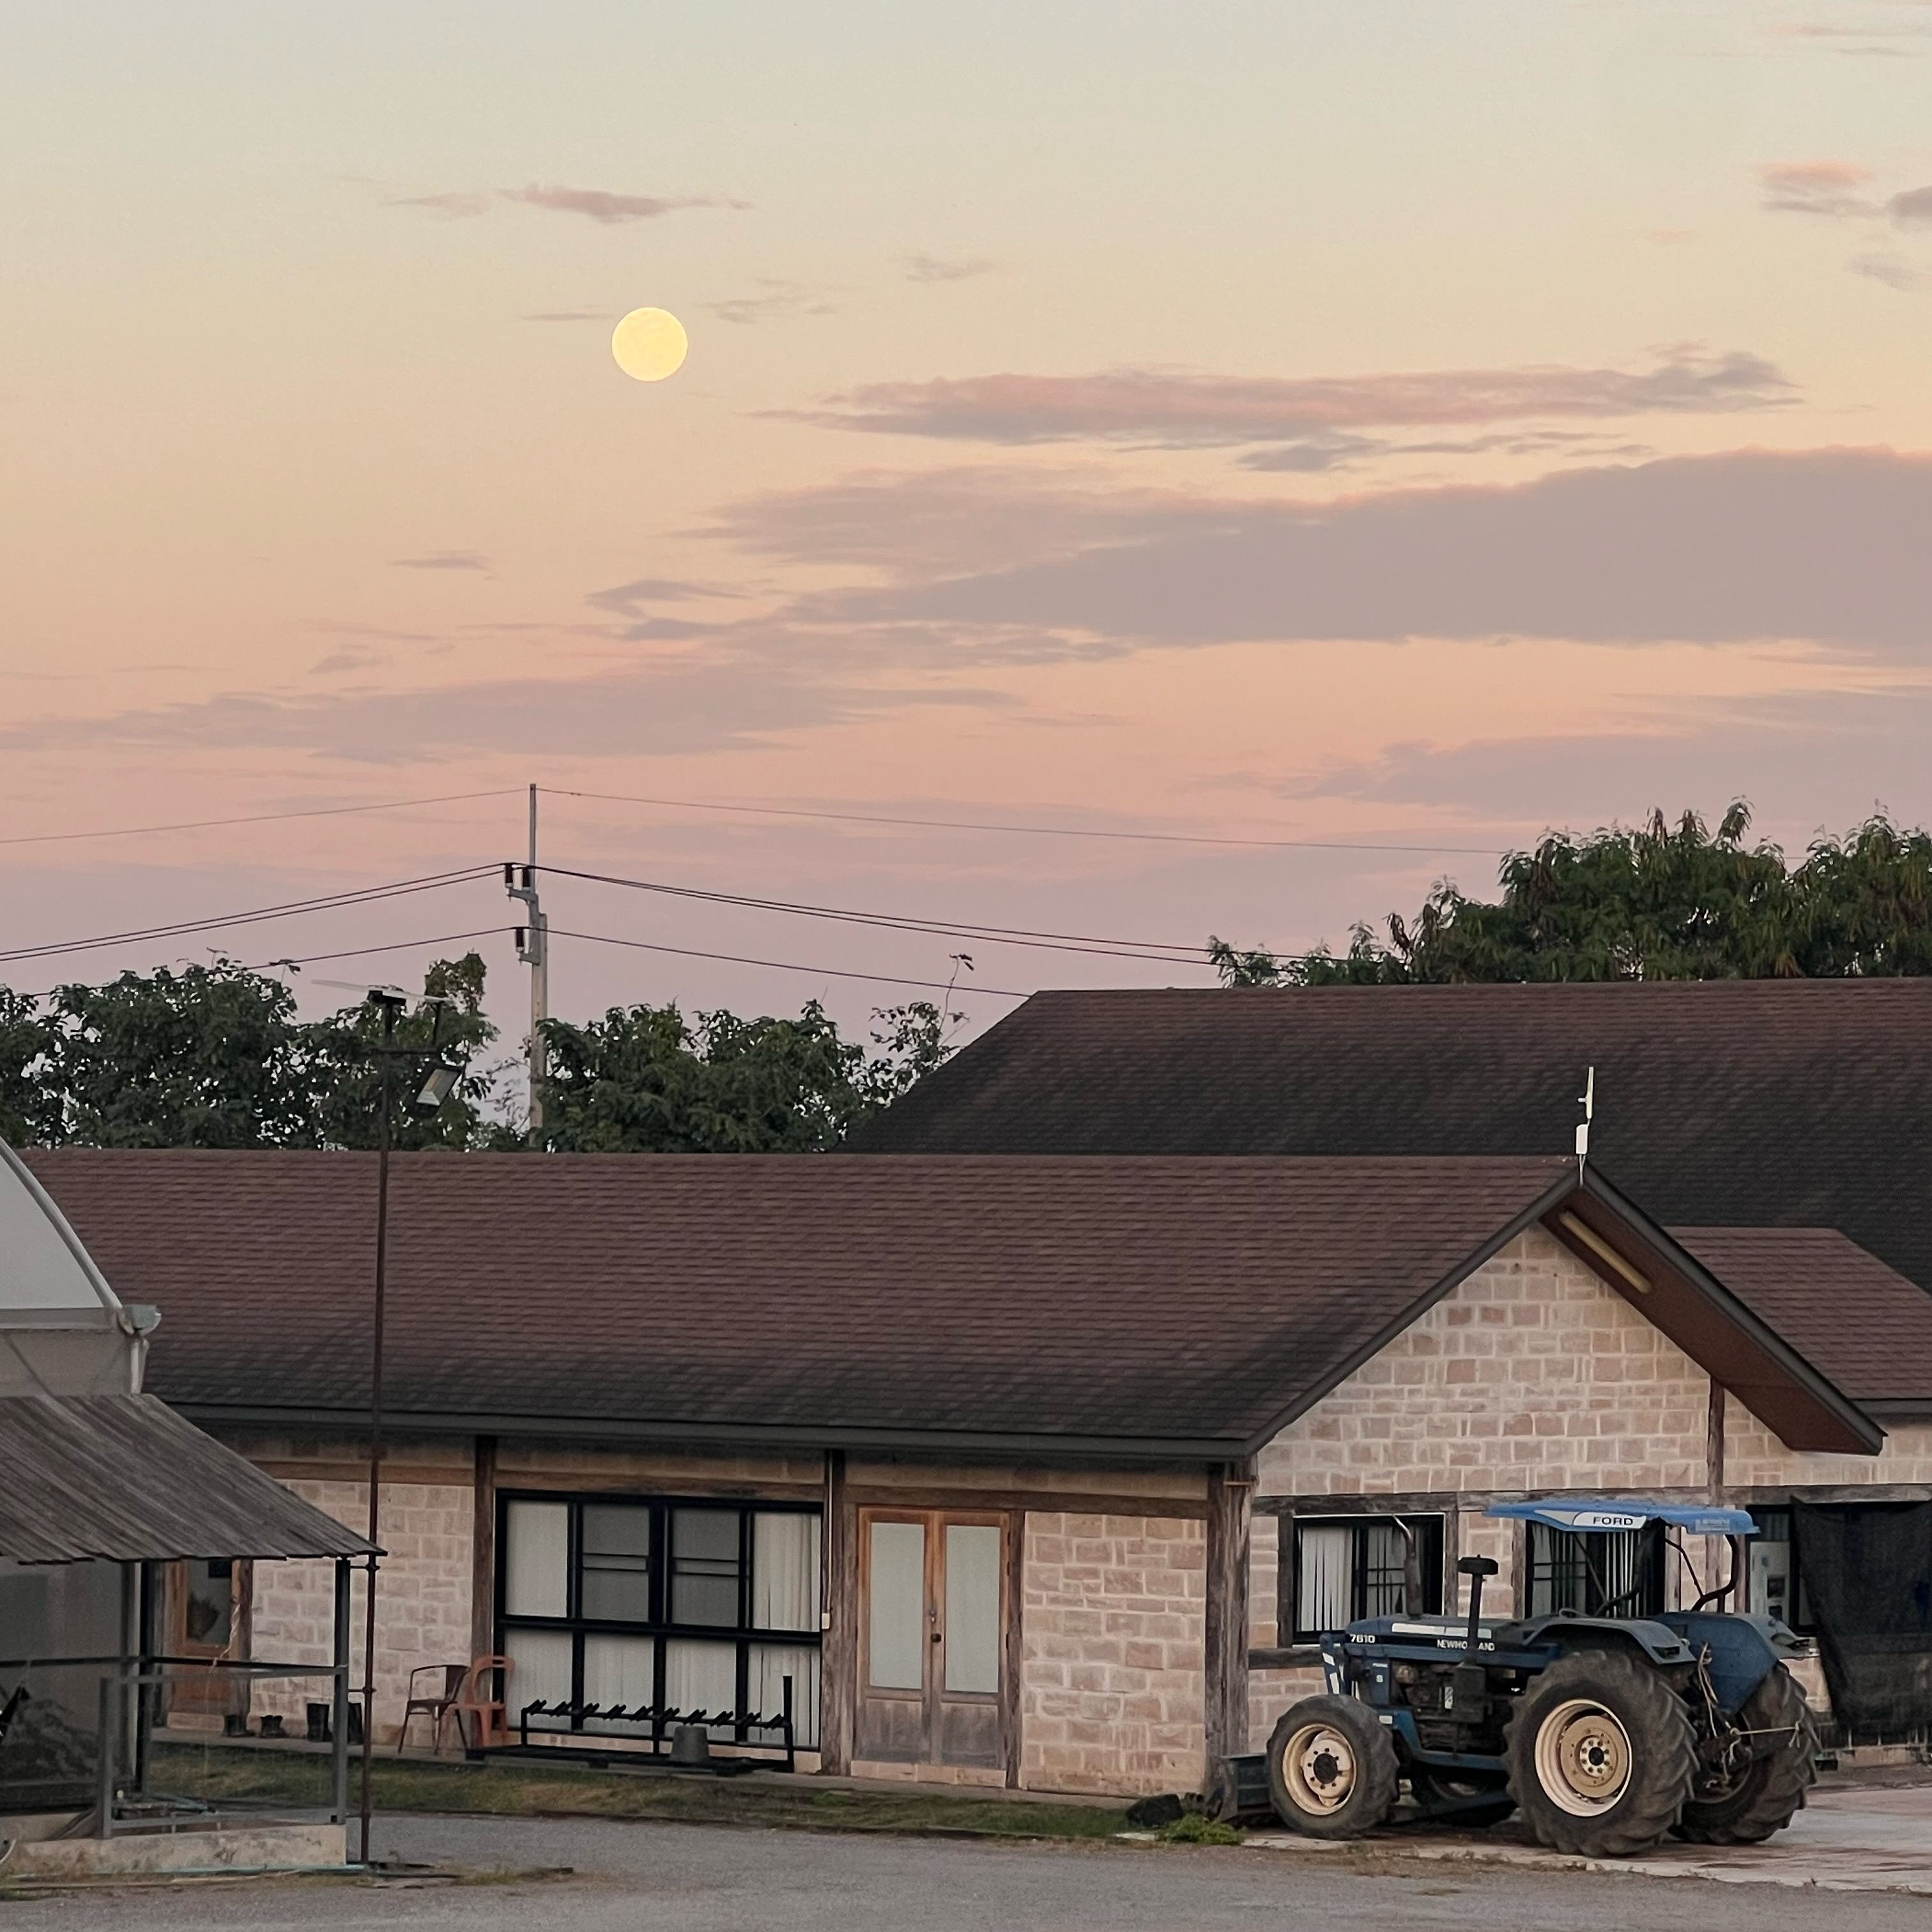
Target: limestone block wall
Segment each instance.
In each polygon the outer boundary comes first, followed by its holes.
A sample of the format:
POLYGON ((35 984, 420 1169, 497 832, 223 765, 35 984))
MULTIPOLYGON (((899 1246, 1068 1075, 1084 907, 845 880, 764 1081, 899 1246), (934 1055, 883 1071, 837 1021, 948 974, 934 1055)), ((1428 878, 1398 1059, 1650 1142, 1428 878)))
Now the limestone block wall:
MULTIPOLYGON (((471 1648, 470 1604, 473 1492, 466 1486, 385 1481, 382 1486, 381 1543, 387 1552, 378 1580, 375 1736, 379 1742, 392 1740, 400 1725, 410 1670, 419 1664, 467 1662, 471 1648)), ((332 1659, 334 1566, 328 1561, 259 1562, 254 1567, 251 1642, 256 1658, 326 1664, 332 1659)), ((284 1478, 289 1488, 338 1520, 358 1531, 367 1527, 368 1485, 340 1480, 284 1478)), ((326 1678, 257 1679, 250 1702, 253 1713, 278 1712, 298 1729, 304 1703, 328 1696, 326 1678)), ((362 1683, 364 1586, 359 1570, 353 1579, 351 1636, 352 1689, 362 1683)))
POLYGON ((1021 1783, 1030 1789, 1126 1794, 1199 1789, 1204 1772, 1205 1524, 1198 1520, 1037 1512, 1027 1514, 1023 1576, 1021 1783))
POLYGON ((1889 1427, 1878 1456, 1826 1454, 1790 1450, 1734 1398, 1726 1403, 1724 1474, 1727 1489, 1800 1488, 1809 1486, 1924 1485, 1932 1492, 1932 1426, 1901 1424, 1889 1427))

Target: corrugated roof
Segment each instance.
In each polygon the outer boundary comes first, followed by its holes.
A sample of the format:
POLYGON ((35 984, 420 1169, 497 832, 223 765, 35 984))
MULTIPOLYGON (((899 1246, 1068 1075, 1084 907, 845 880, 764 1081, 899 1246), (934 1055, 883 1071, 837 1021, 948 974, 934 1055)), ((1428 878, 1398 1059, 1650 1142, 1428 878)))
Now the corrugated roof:
POLYGON ((1537 1155, 1570 1147, 1586 1068, 1597 1070, 1592 1162, 1649 1214, 1666 1225, 1836 1228, 1925 1289, 1932 1289, 1932 1216, 1924 1211, 1932 1144, 1932 979, 1056 992, 1038 993, 853 1136, 854 1151, 883 1154, 1537 1155))
POLYGON ((0 1556, 27 1564, 102 1559, 124 1562, 190 1558, 348 1556, 367 1552, 368 1544, 190 1424, 152 1394, 62 1397, 27 1395, 0 1398, 0 1556))
MULTIPOLYGON (((398 1156, 392 1172, 385 1404, 399 1426, 622 1426, 658 1433, 862 1442, 882 1435, 1173 1453, 1174 1445, 1244 1444, 1331 1384, 1358 1355, 1576 1175, 1572 1160, 506 1156, 398 1156)), ((34 1154, 35 1168, 124 1288, 164 1310, 148 1366, 149 1388, 205 1416, 356 1415, 366 1402, 375 1160, 363 1154, 65 1150, 34 1154)))

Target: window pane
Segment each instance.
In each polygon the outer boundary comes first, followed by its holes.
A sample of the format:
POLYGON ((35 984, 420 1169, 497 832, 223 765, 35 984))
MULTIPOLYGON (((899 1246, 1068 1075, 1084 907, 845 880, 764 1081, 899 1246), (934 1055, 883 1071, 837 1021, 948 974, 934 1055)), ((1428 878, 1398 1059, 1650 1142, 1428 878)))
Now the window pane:
POLYGON ((1297 1634, 1312 1636, 1343 1629, 1352 1619, 1355 1532, 1349 1525, 1297 1525, 1296 1534, 1298 1581, 1297 1634))
MULTIPOLYGON (((673 1639, 666 1640, 666 1699, 670 1707, 682 1712, 730 1712, 736 1709, 736 1644, 733 1642, 673 1639)), ((734 1733, 729 1724, 709 1726, 709 1734, 716 1739, 729 1739, 734 1733)))
POLYGON ((568 1614, 568 1505, 560 1502, 511 1501, 506 1507, 503 1557, 506 1612, 510 1615, 560 1617, 568 1614))
POLYGON ((945 1528, 945 1689, 955 1692, 998 1693, 1000 1683, 1000 1530, 996 1526, 952 1523, 945 1528))
MULTIPOLYGON (((521 1710, 531 1702, 568 1703, 572 1693, 572 1638, 566 1632, 512 1629, 505 1634, 504 1652, 513 1663, 504 1697, 509 1724, 514 1730, 521 1710)), ((568 1728, 568 1718, 532 1718, 532 1730, 568 1728)))
MULTIPOLYGON (((762 1715, 776 1716, 782 1708, 783 1678, 788 1676, 792 1678, 794 1741, 799 1749, 817 1748, 819 1741, 820 1681, 820 1657, 818 1649, 790 1645, 754 1643, 749 1646, 748 1708, 762 1715)), ((766 1733, 754 1731, 748 1742, 770 1743, 776 1741, 766 1733)))
POLYGON ((1370 1618, 1403 1615, 1408 1608, 1406 1588, 1408 1547, 1405 1538, 1392 1522, 1366 1523, 1362 1530, 1366 1554, 1364 1594, 1360 1615, 1370 1618))
POLYGON ((870 1526, 868 1649, 870 1684, 876 1688, 918 1690, 923 1687, 927 1636, 925 1594, 925 1529, 922 1524, 875 1521, 870 1526))
POLYGON ((671 1622, 734 1628, 739 1624, 739 1511, 680 1508, 673 1512, 671 1622))
POLYGON ((231 1559, 213 1561, 198 1560, 187 1563, 187 1596, 184 1613, 186 1635, 194 1645, 217 1651, 226 1648, 232 1634, 233 1567, 231 1559))
POLYGON ((759 1629, 807 1631, 820 1629, 820 1519, 812 1514, 766 1512, 754 1516, 752 1624, 759 1629))
POLYGON ((585 1504, 582 1514, 583 1616, 588 1618, 647 1622, 650 1617, 651 1513, 648 1508, 631 1505, 585 1504))
MULTIPOLYGON (((584 1638, 584 1701, 631 1710, 651 1706, 655 1696, 656 1639, 591 1634, 584 1638)), ((630 1719, 616 1721, 602 1718, 587 1720, 585 1729, 630 1734, 648 1727, 630 1719)))

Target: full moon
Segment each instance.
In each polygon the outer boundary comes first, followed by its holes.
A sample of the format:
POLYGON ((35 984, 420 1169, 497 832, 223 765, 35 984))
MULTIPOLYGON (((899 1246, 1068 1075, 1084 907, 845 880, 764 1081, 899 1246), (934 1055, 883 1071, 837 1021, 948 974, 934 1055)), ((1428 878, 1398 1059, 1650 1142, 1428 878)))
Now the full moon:
POLYGON ((656 382, 674 374, 685 361, 688 346, 686 331, 676 318, 666 310, 644 307, 626 314, 614 328, 611 344, 614 358, 625 374, 640 381, 656 382))

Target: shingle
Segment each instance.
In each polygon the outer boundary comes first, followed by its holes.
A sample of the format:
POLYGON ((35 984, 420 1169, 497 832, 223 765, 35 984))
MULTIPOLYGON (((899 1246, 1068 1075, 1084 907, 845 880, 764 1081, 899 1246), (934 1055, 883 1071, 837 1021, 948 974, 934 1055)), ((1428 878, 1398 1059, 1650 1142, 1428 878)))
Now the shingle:
POLYGON ((1932 1290, 1932 1217, 1922 1209, 1932 1158, 1932 980, 1889 980, 1055 992, 1036 994, 853 1137, 857 1153, 1550 1155, 1570 1148, 1586 1069, 1597 1071, 1592 1160, 1652 1216, 1670 1224, 1837 1228, 1917 1283, 1932 1290))
MULTIPOLYGON (((1245 1440, 1461 1266, 1562 1178, 1564 1163, 1546 1160, 848 1157, 398 1156, 392 1169, 386 1392, 392 1414, 496 1415, 855 1432, 881 1430, 1112 1440, 1245 1440)), ((376 1161, 360 1154, 54 1150, 29 1158, 122 1298, 160 1308, 147 1386, 194 1412, 280 1408, 352 1414, 367 1402, 376 1161)))

